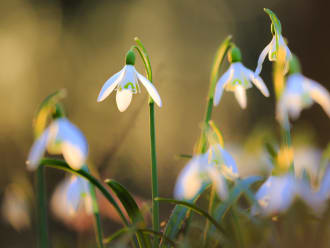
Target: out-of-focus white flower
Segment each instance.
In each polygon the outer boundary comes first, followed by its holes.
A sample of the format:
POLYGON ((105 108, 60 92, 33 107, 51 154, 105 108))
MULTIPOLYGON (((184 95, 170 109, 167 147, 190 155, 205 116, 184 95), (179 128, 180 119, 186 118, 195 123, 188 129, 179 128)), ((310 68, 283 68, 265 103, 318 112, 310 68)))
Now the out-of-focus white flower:
POLYGON ((231 64, 229 68, 222 76, 218 81, 216 85, 214 97, 214 105, 218 105, 219 103, 224 89, 228 91, 233 91, 237 100, 239 104, 242 108, 246 108, 247 103, 246 94, 246 89, 251 88, 252 86, 251 82, 261 91, 263 95, 267 97, 269 96, 269 92, 265 84, 261 78, 252 71, 246 68, 241 62, 241 55, 239 50, 237 47, 233 47, 229 52, 229 60, 231 64))
POLYGON ((190 200, 194 198, 198 194, 202 187, 212 182, 215 186, 220 197, 224 200, 227 196, 227 188, 225 180, 223 176, 219 172, 213 165, 209 163, 208 158, 208 154, 203 154, 195 156, 189 162, 184 168, 179 175, 175 187, 174 194, 175 198, 179 199, 190 200))
POLYGON ((300 195, 301 187, 300 182, 297 181, 292 174, 289 173, 281 176, 270 176, 259 189, 256 194, 256 198, 260 206, 254 206, 251 212, 255 214, 260 212, 261 214, 266 215, 271 215, 280 213, 286 211, 290 206, 298 195, 300 195))
POLYGON ((218 144, 210 147, 208 151, 208 155, 209 163, 214 164, 214 165, 221 173, 226 179, 230 180, 234 180, 238 178, 239 176, 238 169, 235 161, 231 155, 224 149, 222 148, 220 144, 218 144))
POLYGON ((55 191, 51 200, 51 206, 56 216, 64 220, 74 217, 78 212, 79 210, 84 209, 87 214, 92 214, 92 200, 90 194, 89 186, 87 181, 80 177, 76 176, 72 176, 64 179, 58 186, 55 191))
POLYGON ((78 128, 74 125, 67 119, 63 117, 54 120, 50 125, 34 143, 31 149, 28 157, 27 164, 28 169, 33 170, 37 168, 42 157, 46 150, 50 153, 55 154, 62 154, 67 162, 73 169, 77 170, 81 168, 84 164, 86 160, 88 153, 88 145, 86 140, 84 136, 78 128))
POLYGON ((27 195, 25 193, 19 186, 15 184, 10 184, 6 189, 4 195, 2 206, 2 213, 4 218, 18 231, 30 227, 31 222, 30 217, 30 209, 27 195))
POLYGON ((116 87, 117 94, 116 95, 116 100, 119 111, 122 112, 126 110, 130 104, 133 94, 140 92, 140 88, 138 82, 139 81, 143 84, 146 89, 148 93, 158 106, 161 107, 162 103, 161 99, 156 89, 152 83, 146 78, 144 76, 137 72, 134 66, 135 60, 135 56, 133 51, 129 51, 126 58, 126 64, 122 70, 115 74, 106 81, 101 90, 98 97, 97 101, 99 102, 103 101, 116 87))
POLYGON ((283 93, 278 103, 277 108, 277 119, 284 125, 288 125, 289 117, 294 119, 298 118, 302 109, 311 106, 314 101, 320 104, 330 118, 330 95, 328 91, 322 86, 318 83, 312 80, 305 77, 299 73, 294 73, 289 76, 287 80, 287 84, 283 93))
POLYGON ((285 74, 288 70, 289 66, 289 62, 292 57, 292 54, 289 49, 285 42, 281 33, 281 25, 279 20, 275 14, 270 10, 269 9, 265 9, 265 11, 270 17, 272 21, 271 30, 272 28, 273 37, 270 43, 264 48, 259 57, 257 67, 254 74, 259 75, 262 69, 262 65, 268 53, 268 57, 270 61, 275 61, 277 60, 279 51, 282 50, 285 52, 285 74))
POLYGON ((176 183, 175 188, 174 194, 175 198, 188 200, 192 199, 197 195, 204 185, 211 183, 213 183, 218 194, 221 199, 227 199, 228 193, 226 179, 233 180, 238 177, 238 172, 236 164, 234 160, 229 153, 224 150, 220 145, 213 145, 206 153, 194 156, 184 168, 179 175, 176 183))
POLYGON ((320 187, 319 194, 323 201, 328 201, 330 198, 330 165, 329 165, 324 174, 320 187))

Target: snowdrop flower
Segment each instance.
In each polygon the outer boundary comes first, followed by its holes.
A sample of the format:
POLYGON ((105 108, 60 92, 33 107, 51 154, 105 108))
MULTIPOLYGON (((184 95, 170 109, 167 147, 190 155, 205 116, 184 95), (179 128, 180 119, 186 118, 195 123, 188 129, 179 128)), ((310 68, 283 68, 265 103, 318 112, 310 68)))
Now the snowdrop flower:
POLYGON ((218 144, 210 147, 208 151, 209 157, 209 162, 213 163, 221 172, 221 173, 226 179, 230 180, 234 180, 238 178, 239 177, 238 170, 237 166, 234 159, 233 158, 226 150, 222 148, 220 144, 218 144))
POLYGON ((175 187, 174 194, 175 198, 180 199, 191 200, 199 193, 203 186, 209 183, 213 182, 221 199, 225 199, 228 194, 227 190, 227 186, 224 178, 214 166, 209 161, 207 152, 193 157, 189 162, 184 168, 179 175, 175 187))
POLYGON ((252 209, 252 213, 256 214, 261 210, 262 215, 270 215, 275 214, 286 211, 290 206, 294 200, 298 195, 299 191, 299 187, 297 182, 292 174, 290 173, 280 176, 270 176, 259 189, 256 194, 256 198, 259 204, 259 209, 255 205, 252 209))
POLYGON ((270 43, 264 48, 259 57, 257 67, 254 74, 259 75, 262 69, 262 65, 268 53, 268 57, 270 61, 276 61, 278 56, 279 50, 281 49, 286 52, 285 53, 285 74, 288 70, 288 68, 289 62, 292 57, 292 55, 281 33, 281 24, 279 20, 275 14, 270 10, 269 9, 265 9, 265 11, 270 17, 272 21, 271 28, 271 32, 272 30, 273 37, 270 43))
POLYGON ((65 117, 61 117, 54 120, 50 125, 41 135, 34 143, 31 149, 28 157, 27 164, 28 169, 33 170, 37 168, 42 157, 46 150, 50 153, 55 154, 62 154, 67 162, 73 169, 77 170, 81 168, 84 164, 88 154, 88 145, 86 140, 81 131, 66 118, 65 117))
POLYGON ((233 91, 237 100, 239 104, 243 109, 246 108, 247 103, 246 94, 245 90, 252 87, 251 82, 261 91, 263 95, 267 97, 269 96, 269 92, 265 84, 261 78, 252 71, 246 68, 241 62, 241 55, 240 50, 236 47, 232 47, 228 54, 228 59, 231 64, 229 68, 218 81, 215 89, 214 100, 214 105, 218 105, 219 103, 224 89, 228 91, 233 91))
POLYGON ((73 176, 69 177, 66 177, 63 182, 59 184, 54 193, 51 201, 51 205, 53 210, 57 217, 64 219, 73 217, 77 214, 80 209, 84 209, 87 214, 92 214, 92 200, 90 195, 89 186, 87 181, 81 177, 77 176, 73 176))
POLYGON ((123 69, 108 79, 103 86, 99 94, 97 101, 100 102, 104 100, 115 88, 117 92, 116 95, 116 100, 119 111, 122 112, 126 110, 130 104, 133 94, 140 92, 140 88, 138 82, 139 81, 142 83, 151 97, 160 108, 162 106, 162 102, 160 97, 156 89, 152 83, 146 78, 144 76, 137 72, 134 66, 135 62, 135 56, 134 52, 130 50, 126 56, 126 64, 123 69))
POLYGON ((319 103, 329 117, 330 117, 330 95, 328 91, 323 86, 316 82, 304 76, 300 73, 300 69, 299 62, 295 57, 290 62, 290 75, 288 76, 286 86, 277 106, 277 119, 284 125, 289 125, 289 117, 294 119, 298 118, 302 109, 309 107, 315 102, 319 103))

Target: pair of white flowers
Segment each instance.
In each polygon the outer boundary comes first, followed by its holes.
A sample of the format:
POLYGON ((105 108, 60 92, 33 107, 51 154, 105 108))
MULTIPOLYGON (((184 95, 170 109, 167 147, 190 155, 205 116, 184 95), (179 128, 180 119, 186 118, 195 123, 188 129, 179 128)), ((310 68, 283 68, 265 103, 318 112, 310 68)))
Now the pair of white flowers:
POLYGON ((216 189, 218 194, 221 199, 226 199, 228 195, 227 184, 226 179, 231 180, 238 178, 238 170, 235 162, 231 155, 218 144, 212 146, 206 153, 197 155, 192 158, 184 168, 179 175, 175 186, 174 195, 176 199, 192 200, 202 189, 202 188, 210 183, 213 183, 216 189))
POLYGON ((313 190, 306 179, 296 177, 292 172, 279 176, 270 176, 259 189, 256 194, 256 198, 258 202, 259 206, 255 206, 251 209, 253 214, 259 213, 263 215, 272 215, 281 213, 286 211, 292 204, 298 198, 304 201, 306 205, 313 209, 314 212, 318 214, 323 212, 327 202, 330 198, 330 168, 329 166, 325 173, 317 191, 313 190))

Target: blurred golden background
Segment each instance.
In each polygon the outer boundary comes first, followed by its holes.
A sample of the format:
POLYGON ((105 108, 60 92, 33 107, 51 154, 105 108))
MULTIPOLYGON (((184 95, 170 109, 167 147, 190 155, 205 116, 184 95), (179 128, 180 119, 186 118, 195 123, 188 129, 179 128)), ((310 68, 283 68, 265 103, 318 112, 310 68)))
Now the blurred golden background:
MULTIPOLYGON (((146 90, 142 89, 142 94, 134 95, 131 106, 123 114, 117 110, 114 93, 102 104, 95 101, 105 80, 123 67, 126 52, 134 42, 133 37, 138 36, 145 45, 149 53, 153 70, 154 82, 163 100, 163 108, 156 108, 156 127, 160 190, 161 196, 171 196, 177 174, 186 162, 175 157, 180 153, 191 154, 200 131, 200 123, 203 117, 208 87, 210 69, 215 51, 220 43, 228 34, 232 34, 235 43, 241 48, 244 64, 251 69, 255 69, 260 52, 271 41, 270 20, 263 11, 263 7, 272 8, 282 22, 283 34, 288 40, 290 49, 301 59, 304 74, 330 89, 329 59, 330 53, 329 17, 330 4, 326 1, 296 0, 292 1, 278 0, 267 1, 225 0, 198 1, 194 0, 121 0, 105 1, 69 0, 13 0, 0 2, 0 138, 1 162, 0 185, 0 203, 3 198, 6 186, 18 178, 27 177, 33 182, 33 174, 26 171, 25 159, 33 141, 32 128, 32 118, 41 101, 48 95, 61 88, 67 88, 68 96, 64 102, 68 118, 84 132, 90 147, 90 160, 102 171, 101 178, 114 178, 126 186, 134 193, 150 200, 149 120, 146 90)), ((272 63, 266 62, 261 75, 271 92, 271 98, 265 99, 255 87, 248 91, 248 108, 242 111, 231 93, 225 93, 219 107, 214 110, 214 120, 222 132, 226 144, 243 145, 256 127, 274 128, 274 132, 279 132, 274 116, 274 97, 271 76, 272 63)), ((330 138, 328 117, 317 104, 310 109, 303 111, 300 119, 294 123, 294 133, 307 127, 315 145, 324 149, 330 138)), ((17 232, 2 218, 0 224, 1 247, 35 247, 35 231, 33 226, 28 230, 17 232)), ((76 242, 76 236, 50 213, 49 226, 54 247, 66 247, 64 243, 76 242)), ((63 174, 53 170, 47 170, 48 193, 50 197, 63 174)), ((142 74, 144 68, 139 58, 136 66, 142 74)), ((107 220, 108 230, 114 230, 116 225, 107 220)), ((238 154, 232 153, 234 158, 245 163, 238 154)), ((163 215, 168 216, 166 205, 163 209, 163 215)), ((237 163, 244 170, 244 164, 237 163)))

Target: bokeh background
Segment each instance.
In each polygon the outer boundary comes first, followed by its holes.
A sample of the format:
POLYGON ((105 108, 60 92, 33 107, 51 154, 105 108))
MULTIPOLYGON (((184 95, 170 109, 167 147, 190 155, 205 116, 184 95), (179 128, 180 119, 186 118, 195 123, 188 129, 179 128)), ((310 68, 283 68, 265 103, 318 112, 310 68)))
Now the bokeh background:
MULTIPOLYGON (((126 112, 121 113, 117 110, 114 94, 101 104, 95 101, 104 82, 124 65, 125 54, 133 43, 136 35, 143 41, 150 55, 154 76, 154 82, 162 98, 164 106, 156 109, 156 125, 160 192, 161 196, 171 196, 177 174, 187 161, 177 158, 177 154, 191 154, 200 131, 200 124, 204 114, 210 69, 215 51, 222 40, 229 34, 233 35, 235 43, 241 48, 244 65, 254 70, 261 50, 271 41, 269 17, 263 12, 264 6, 275 11, 282 23, 284 36, 288 39, 290 48, 301 60, 304 74, 330 88, 329 60, 330 54, 329 16, 330 6, 329 1, 287 0, 213 0, 209 1, 187 0, 101 0, 97 1, 79 0, 13 0, 0 2, 0 149, 1 153, 0 194, 0 205, 3 198, 6 186, 16 180, 26 180, 33 182, 33 174, 26 171, 25 161, 33 140, 32 121, 36 109, 45 96, 61 88, 66 88, 68 93, 64 103, 68 116, 84 133, 90 145, 90 158, 101 173, 101 178, 116 178, 135 194, 150 200, 150 175, 148 109, 146 91, 134 96, 132 103, 126 112)), ((242 111, 231 93, 225 93, 220 106, 215 109, 213 119, 223 133, 226 144, 233 149, 233 155, 242 170, 248 171, 247 165, 236 150, 252 140, 257 130, 270 130, 278 136, 278 126, 274 117, 274 97, 271 79, 271 63, 266 61, 261 75, 269 88, 272 96, 266 100, 256 88, 248 90, 248 108, 242 111)), ((330 137, 328 118, 318 105, 314 105, 310 109, 303 111, 300 119, 294 123, 294 134, 303 133, 308 141, 321 149, 325 147, 330 137)), ((53 247, 79 247, 93 239, 93 232, 77 233, 57 219, 49 210, 49 224, 53 247)), ((35 247, 34 206, 31 206, 31 228, 17 232, 2 217, 0 223, 1 247, 35 247)), ((47 170, 48 199, 64 174, 53 170, 47 170)), ((103 221, 107 235, 119 226, 110 219, 103 221)), ((169 206, 162 206, 163 219, 169 214, 169 206)), ((137 68, 143 72, 141 60, 137 59, 137 68)))

